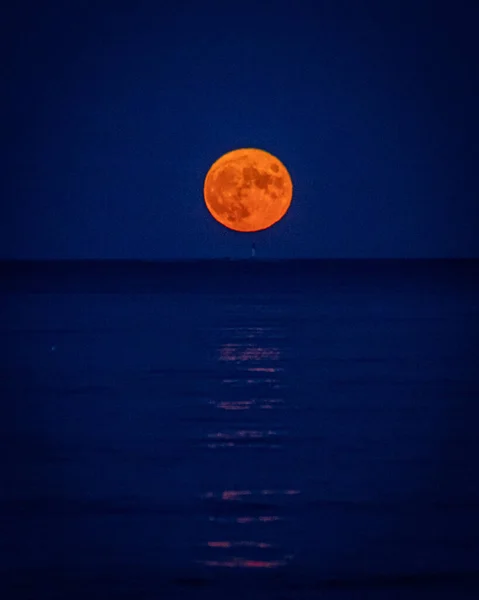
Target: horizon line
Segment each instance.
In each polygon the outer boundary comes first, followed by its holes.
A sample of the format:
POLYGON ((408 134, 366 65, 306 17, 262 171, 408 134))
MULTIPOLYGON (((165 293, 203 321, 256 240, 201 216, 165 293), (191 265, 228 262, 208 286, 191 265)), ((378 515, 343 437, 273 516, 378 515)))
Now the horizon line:
POLYGON ((479 261, 479 256, 429 257, 424 257, 419 257, 302 257, 288 258, 258 257, 248 257, 182 258, 65 258, 0 258, 0 264, 15 263, 102 263, 138 263, 157 264, 162 263, 223 262, 241 262, 256 263, 279 262, 312 262, 355 261, 479 261))

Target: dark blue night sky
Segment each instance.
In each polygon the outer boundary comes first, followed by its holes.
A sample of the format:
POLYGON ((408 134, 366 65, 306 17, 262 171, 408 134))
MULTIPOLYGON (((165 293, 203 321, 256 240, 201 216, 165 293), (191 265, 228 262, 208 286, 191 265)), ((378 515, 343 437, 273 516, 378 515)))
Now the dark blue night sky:
POLYGON ((157 1, 101 2, 51 0, 47 3, 18 1, 1 16, 2 72, 2 155, 0 225, 0 258, 138 258, 153 259, 246 256, 253 241, 263 257, 479 257, 479 227, 477 163, 479 69, 476 61, 479 45, 477 34, 478 4, 473 2, 339 0, 307 2, 161 2, 157 1), (226 151, 243 146, 261 147, 278 156, 291 171, 295 190, 292 207, 284 219, 268 231, 241 235, 220 226, 204 208, 202 182, 211 163, 226 151))

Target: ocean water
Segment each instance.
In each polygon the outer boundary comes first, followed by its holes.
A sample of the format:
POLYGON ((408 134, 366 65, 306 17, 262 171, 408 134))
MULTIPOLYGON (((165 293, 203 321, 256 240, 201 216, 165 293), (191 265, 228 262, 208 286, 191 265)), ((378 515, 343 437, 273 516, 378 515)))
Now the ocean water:
POLYGON ((478 598, 479 594, 479 263, 454 261, 289 261, 285 262, 221 261, 161 264, 124 263, 2 264, 0 290, 0 419, 2 483, 0 489, 0 586, 3 598, 84 598, 87 594, 107 598, 447 598, 478 598))

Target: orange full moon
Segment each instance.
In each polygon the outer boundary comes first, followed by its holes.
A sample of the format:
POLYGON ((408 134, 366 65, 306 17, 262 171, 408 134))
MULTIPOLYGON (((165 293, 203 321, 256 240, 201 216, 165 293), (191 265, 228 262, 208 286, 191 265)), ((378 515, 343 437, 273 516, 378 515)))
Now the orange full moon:
POLYGON ((263 150, 252 148, 243 148, 226 153, 213 163, 206 176, 204 184, 204 199, 209 212, 219 222, 228 228, 242 232, 252 232, 267 229, 280 220, 286 213, 291 203, 293 188, 291 178, 287 169, 275 156, 263 150))

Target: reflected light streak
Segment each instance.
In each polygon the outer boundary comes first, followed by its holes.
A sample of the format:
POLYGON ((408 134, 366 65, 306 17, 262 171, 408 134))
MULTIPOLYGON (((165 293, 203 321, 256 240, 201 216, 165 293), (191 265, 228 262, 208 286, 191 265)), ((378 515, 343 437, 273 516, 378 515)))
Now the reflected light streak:
POLYGON ((282 491, 274 490, 261 490, 259 493, 262 495, 297 495, 301 493, 299 490, 293 489, 289 489, 287 490, 280 490, 282 491))
POLYGON ((250 400, 226 401, 221 401, 217 402, 215 401, 211 401, 211 404, 215 404, 218 409, 235 411, 242 410, 247 410, 251 408, 255 404, 255 400, 250 399, 250 400))
POLYGON ((282 328, 278 327, 223 327, 222 331, 226 333, 229 338, 244 339, 264 339, 270 337, 284 339, 284 335, 282 332, 282 328))
MULTIPOLYGON (((250 385, 253 384, 259 385, 264 384, 270 384, 270 388, 277 389, 284 388, 286 385, 279 383, 279 378, 263 377, 258 377, 254 379, 248 378, 233 378, 229 377, 221 380, 221 384, 226 384, 233 387, 237 388, 242 387, 246 383, 250 385)), ((253 371, 250 369, 246 369, 245 372, 251 373, 253 371)))
POLYGON ((286 560, 262 561, 248 559, 240 557, 233 557, 224 561, 212 560, 196 561, 206 566, 215 567, 222 567, 235 568, 239 567, 246 568, 275 568, 287 565, 286 560))
POLYGON ((219 440, 215 443, 211 442, 206 445, 211 448, 240 446, 240 447, 256 445, 261 442, 265 441, 267 447, 278 447, 278 444, 269 443, 269 440, 276 441, 281 432, 270 430, 263 431, 255 430, 238 430, 230 433, 224 432, 208 433, 208 439, 213 440, 219 440))
POLYGON ((215 522, 228 523, 235 522, 240 524, 257 523, 259 522, 264 523, 268 523, 286 520, 282 517, 274 515, 270 516, 265 516, 253 517, 249 516, 235 517, 222 517, 210 516, 208 521, 215 522))
POLYGON ((263 542, 245 541, 234 542, 226 541, 209 541, 206 545, 212 548, 221 548, 228 549, 234 547, 250 547, 254 548, 267 549, 275 547, 271 544, 263 542))
POLYGON ((225 490, 221 495, 221 499, 226 501, 233 500, 237 500, 242 497, 244 496, 248 496, 252 495, 252 492, 248 490, 225 490))
POLYGON ((251 430, 240 430, 235 432, 229 433, 225 433, 221 432, 208 434, 208 438, 223 439, 231 440, 241 438, 249 438, 256 439, 274 436, 278 435, 278 432, 270 430, 265 431, 251 430))
MULTIPOLYGON (((210 400, 209 403, 222 410, 229 411, 240 411, 249 410, 254 408, 263 409, 265 408, 270 409, 284 408, 285 401, 277 398, 269 399, 271 398, 252 398, 247 400, 219 400, 221 401, 210 400)), ((281 386, 273 386, 275 389, 281 386)))
POLYGON ((289 489, 279 490, 266 489, 257 491, 249 490, 227 490, 217 493, 209 491, 201 495, 202 498, 207 499, 219 499, 227 501, 238 500, 245 496, 260 495, 285 495, 289 496, 298 495, 302 492, 296 489, 289 489))
POLYGON ((210 443, 206 444, 206 447, 211 449, 222 448, 245 448, 243 447, 252 448, 256 448, 261 447, 264 449, 278 449, 282 447, 282 445, 277 443, 272 443, 259 446, 253 442, 239 445, 237 442, 231 441, 226 442, 222 442, 210 443))
POLYGON ((254 521, 255 519, 252 517, 237 517, 236 520, 236 522, 241 523, 250 523, 254 521))
POLYGON ((277 373, 283 371, 283 368, 263 367, 249 367, 246 369, 248 372, 271 373, 277 373))
POLYGON ((228 541, 223 542, 219 541, 215 542, 211 541, 206 543, 209 547, 216 548, 231 548, 232 546, 231 542, 226 542, 228 541))
POLYGON ((280 352, 278 348, 271 347, 269 348, 261 347, 253 345, 227 343, 222 345, 219 351, 219 360, 226 362, 242 362, 251 361, 274 360, 279 360, 280 356, 280 352))

